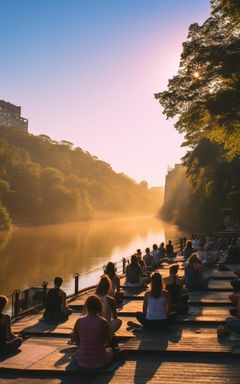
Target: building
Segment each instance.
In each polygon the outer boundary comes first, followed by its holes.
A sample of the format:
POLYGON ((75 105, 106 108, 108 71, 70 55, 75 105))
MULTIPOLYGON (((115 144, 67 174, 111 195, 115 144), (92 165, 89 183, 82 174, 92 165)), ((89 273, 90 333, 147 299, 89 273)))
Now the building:
POLYGON ((21 116, 21 108, 20 106, 16 106, 8 102, 3 101, 5 100, 0 100, 0 127, 4 127, 17 128, 24 130, 24 131, 28 131, 28 120, 22 117, 21 116))
MULTIPOLYGON (((173 168, 169 167, 168 170, 168 172, 165 178, 164 200, 164 205, 171 199, 172 195, 172 193, 176 185, 178 185, 179 181, 179 179, 182 180, 186 180, 186 173, 185 175, 186 170, 184 166, 181 164, 175 164, 175 166, 173 168)), ((181 191, 178 192, 181 194, 181 191)))

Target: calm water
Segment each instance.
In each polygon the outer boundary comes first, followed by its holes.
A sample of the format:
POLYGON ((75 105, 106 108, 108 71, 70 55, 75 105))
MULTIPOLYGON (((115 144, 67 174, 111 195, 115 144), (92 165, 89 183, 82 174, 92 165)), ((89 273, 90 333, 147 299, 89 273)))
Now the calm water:
POLYGON ((95 284, 102 272, 102 268, 109 260, 116 261, 120 260, 124 257, 128 257, 138 248, 144 250, 147 246, 151 247, 154 242, 158 243, 172 239, 177 239, 181 236, 178 227, 166 224, 154 217, 135 217, 109 220, 100 220, 89 222, 73 223, 39 227, 20 228, 8 233, 0 233, 0 259, 1 263, 0 274, 0 293, 10 296, 14 289, 22 289, 32 286, 39 286, 45 280, 51 284, 54 277, 58 274, 64 278, 64 288, 69 293, 73 293, 73 273, 80 272, 80 288, 95 284))

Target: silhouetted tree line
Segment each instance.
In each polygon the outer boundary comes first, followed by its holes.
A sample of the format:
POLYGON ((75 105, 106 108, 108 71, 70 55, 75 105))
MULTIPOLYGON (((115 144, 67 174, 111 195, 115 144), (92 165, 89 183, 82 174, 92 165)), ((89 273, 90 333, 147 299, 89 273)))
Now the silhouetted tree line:
POLYGON ((138 183, 121 173, 114 172, 110 165, 78 147, 74 148, 72 143, 65 141, 57 142, 52 140, 46 135, 35 136, 17 129, 0 127, 0 229, 10 225, 11 219, 14 223, 41 224, 90 219, 95 217, 96 213, 104 211, 130 213, 143 213, 156 211, 160 204, 160 189, 149 188, 145 181, 138 183))
POLYGON ((162 212, 164 218, 172 219, 186 226, 194 226, 200 228, 213 226, 219 221, 221 208, 233 208, 238 219, 240 218, 240 85, 240 0, 211 0, 212 11, 211 16, 201 26, 196 23, 190 26, 188 40, 183 43, 183 51, 181 55, 180 67, 176 76, 169 80, 168 89, 155 95, 164 109, 164 113, 169 117, 178 117, 175 127, 178 131, 185 134, 183 146, 187 147, 187 152, 183 159, 183 164, 186 168, 186 175, 182 175, 182 180, 172 180, 173 191, 178 189, 179 193, 175 198, 165 202, 162 212), (187 190, 182 188, 183 184, 187 190))

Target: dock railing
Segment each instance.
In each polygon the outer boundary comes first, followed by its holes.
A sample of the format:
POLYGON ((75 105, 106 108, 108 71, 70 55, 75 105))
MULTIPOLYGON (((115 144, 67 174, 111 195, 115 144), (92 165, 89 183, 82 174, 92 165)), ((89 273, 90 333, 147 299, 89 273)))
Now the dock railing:
MULTIPOLYGON (((17 289, 13 291, 12 298, 12 318, 15 318, 26 313, 30 311, 37 311, 45 307, 46 298, 48 289, 48 281, 43 281, 40 287, 33 287, 22 290, 17 289)), ((71 298, 78 295, 82 292, 92 288, 96 285, 89 287, 85 287, 79 290, 79 282, 80 274, 77 272, 73 274, 73 285, 74 287, 73 292, 68 295, 67 294, 67 298, 71 298)), ((118 261, 114 263, 117 274, 121 276, 125 275, 126 267, 130 262, 130 257, 125 257, 118 261)), ((181 238, 181 239, 172 241, 174 248, 175 254, 179 255, 183 255, 183 249, 186 244, 186 238, 181 238)), ((104 265, 103 268, 98 268, 94 271, 99 272, 99 276, 105 272, 106 265, 104 265)))

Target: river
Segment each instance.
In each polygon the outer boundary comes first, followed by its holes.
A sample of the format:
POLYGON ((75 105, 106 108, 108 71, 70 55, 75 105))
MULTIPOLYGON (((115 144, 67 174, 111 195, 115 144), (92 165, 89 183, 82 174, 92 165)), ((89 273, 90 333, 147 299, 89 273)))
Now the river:
POLYGON ((96 283, 103 270, 103 265, 110 260, 117 261, 129 256, 139 248, 143 251, 147 246, 151 247, 153 243, 181 238, 179 229, 173 225, 167 224, 154 217, 134 217, 132 218, 122 218, 75 223, 62 224, 38 227, 22 227, 12 231, 0 233, 0 258, 1 262, 0 275, 0 293, 10 296, 15 289, 22 289, 32 286, 40 286, 44 280, 48 281, 50 286, 54 277, 58 275, 62 276, 64 280, 64 289, 69 293, 73 293, 73 273, 80 272, 79 288, 83 288, 96 283))

